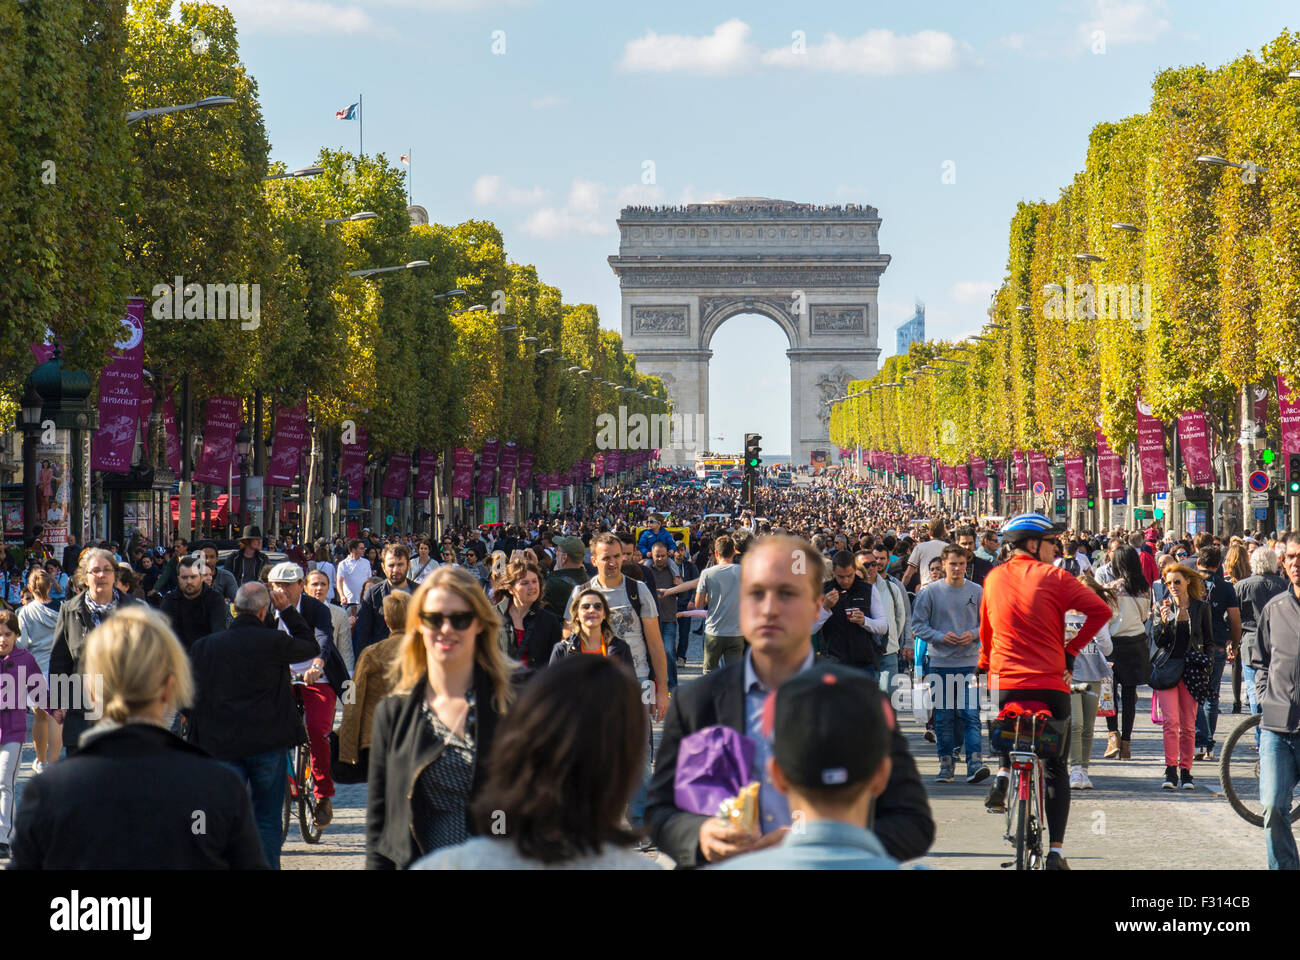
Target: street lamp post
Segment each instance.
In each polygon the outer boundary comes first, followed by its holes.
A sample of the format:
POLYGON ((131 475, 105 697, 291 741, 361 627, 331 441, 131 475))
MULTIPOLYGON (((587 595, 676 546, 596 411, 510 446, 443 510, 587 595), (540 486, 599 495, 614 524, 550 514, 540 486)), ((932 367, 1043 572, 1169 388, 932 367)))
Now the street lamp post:
POLYGON ((22 457, 23 465, 23 514, 24 548, 30 543, 35 534, 37 502, 36 448, 41 422, 43 399, 29 376, 21 402, 19 424, 23 437, 22 457))
POLYGON ((212 96, 200 100, 194 103, 153 108, 141 109, 129 111, 125 116, 127 125, 133 125, 146 119, 184 111, 234 105, 238 102, 233 97, 223 96, 212 96))
POLYGON ((241 529, 248 524, 247 477, 247 461, 253 439, 246 424, 242 422, 236 437, 236 447, 240 462, 239 492, 240 500, 240 521, 239 525, 241 529))

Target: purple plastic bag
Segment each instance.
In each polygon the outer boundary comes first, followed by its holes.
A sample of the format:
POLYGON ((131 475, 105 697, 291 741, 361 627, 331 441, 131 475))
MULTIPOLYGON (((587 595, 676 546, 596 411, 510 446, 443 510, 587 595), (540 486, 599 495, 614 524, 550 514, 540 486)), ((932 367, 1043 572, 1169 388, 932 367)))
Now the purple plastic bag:
POLYGON ((715 815, 721 802, 738 794, 741 789, 753 780, 752 773, 756 744, 752 739, 723 724, 703 728, 683 738, 679 744, 674 787, 675 806, 685 811, 710 816, 715 815))

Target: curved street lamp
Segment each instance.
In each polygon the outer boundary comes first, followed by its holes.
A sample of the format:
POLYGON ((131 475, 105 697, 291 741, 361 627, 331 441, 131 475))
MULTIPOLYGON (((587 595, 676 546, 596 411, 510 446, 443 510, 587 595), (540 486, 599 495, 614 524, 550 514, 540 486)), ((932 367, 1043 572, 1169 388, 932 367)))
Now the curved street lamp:
POLYGON ((325 169, 321 167, 305 167, 300 169, 272 175, 263 178, 264 183, 266 181, 319 176, 325 173, 325 169))
POLYGON ((415 269, 430 266, 430 262, 426 260, 416 260, 405 264, 386 267, 349 271, 348 276, 357 277, 369 277, 378 274, 395 271, 399 271, 415 269))
POLYGON ((218 107, 235 105, 237 101, 233 98, 228 96, 211 96, 192 103, 153 108, 133 110, 126 113, 125 118, 127 125, 133 125, 143 120, 165 115, 197 109, 206 109, 218 107))
POLYGON ((343 218, 332 218, 324 220, 324 225, 329 225, 347 222, 354 222, 374 219, 378 219, 378 214, 370 211, 362 211, 343 218))

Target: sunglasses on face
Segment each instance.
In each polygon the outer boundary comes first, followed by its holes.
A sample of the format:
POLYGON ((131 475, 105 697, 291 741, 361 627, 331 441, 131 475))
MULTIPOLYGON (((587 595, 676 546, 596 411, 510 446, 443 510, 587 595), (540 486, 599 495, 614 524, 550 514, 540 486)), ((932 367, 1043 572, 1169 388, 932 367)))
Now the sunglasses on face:
POLYGON ((579 605, 579 610, 599 610, 602 608, 600 603, 583 603, 579 605))
POLYGON ((475 619, 475 614, 471 611, 466 611, 447 614, 440 612, 421 611, 420 616, 421 622, 432 630, 440 631, 445 621, 449 622, 453 630, 462 631, 468 629, 475 619))

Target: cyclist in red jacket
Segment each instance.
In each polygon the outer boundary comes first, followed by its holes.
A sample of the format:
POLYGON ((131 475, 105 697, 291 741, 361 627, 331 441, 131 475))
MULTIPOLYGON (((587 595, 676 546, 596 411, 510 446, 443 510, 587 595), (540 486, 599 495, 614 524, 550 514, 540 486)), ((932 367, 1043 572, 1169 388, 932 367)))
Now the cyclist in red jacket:
MULTIPOLYGON (((1070 718, 1069 675, 1075 656, 1113 616, 1108 605, 1074 577, 1052 564, 1063 528, 1039 513, 1020 514, 1003 524, 1000 533, 1014 548, 1010 558, 990 571, 984 580, 981 610, 979 670, 990 675, 990 688, 997 691, 999 708, 1011 701, 1042 702, 1057 720, 1070 718), (1087 617, 1077 636, 1067 645, 1065 639, 1065 614, 1074 609, 1087 617)), ((1046 869, 1068 869, 1062 851, 1071 798, 1064 756, 1044 760, 1047 817, 1050 843, 1046 869)), ((992 812, 1004 812, 1009 778, 1009 758, 1005 753, 985 806, 992 812)))

